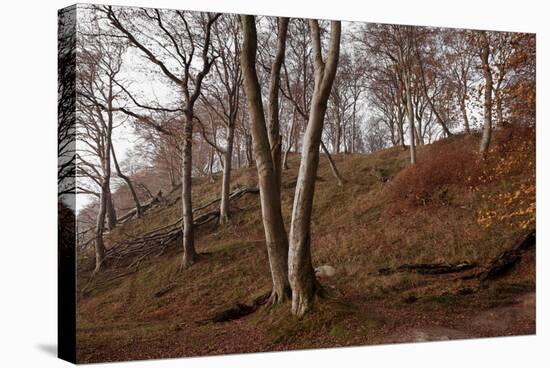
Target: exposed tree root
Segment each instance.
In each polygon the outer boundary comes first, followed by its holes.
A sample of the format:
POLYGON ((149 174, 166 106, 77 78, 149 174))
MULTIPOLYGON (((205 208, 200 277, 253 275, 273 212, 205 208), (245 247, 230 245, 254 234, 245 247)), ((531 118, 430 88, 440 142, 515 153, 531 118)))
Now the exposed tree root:
POLYGON ((283 291, 277 292, 273 290, 269 293, 268 297, 266 300, 266 304, 271 305, 271 306, 283 303, 288 300, 290 300, 291 296, 290 288, 287 288, 289 289, 283 291))
POLYGON ((268 303, 270 298, 271 292, 263 294, 252 301, 252 303, 248 304, 237 303, 229 308, 222 311, 216 313, 210 318, 196 322, 199 324, 205 324, 211 322, 217 323, 226 322, 242 318, 255 312, 261 306, 268 303))

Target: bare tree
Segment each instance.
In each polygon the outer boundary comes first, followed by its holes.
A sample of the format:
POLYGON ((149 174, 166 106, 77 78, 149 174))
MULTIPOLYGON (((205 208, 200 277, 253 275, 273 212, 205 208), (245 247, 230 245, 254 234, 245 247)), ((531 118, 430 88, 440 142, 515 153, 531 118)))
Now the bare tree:
POLYGON ((472 31, 460 30, 444 31, 443 40, 450 50, 444 56, 445 61, 441 67, 448 70, 451 81, 450 85, 454 89, 463 123, 465 132, 469 135, 471 131, 470 120, 468 115, 467 102, 469 100, 473 85, 473 77, 472 77, 474 65, 475 49, 471 47, 470 39, 472 31))
MULTIPOLYGON (((213 48, 219 56, 213 66, 215 79, 210 81, 202 93, 202 100, 209 111, 209 117, 212 122, 213 114, 223 124, 225 131, 225 147, 220 146, 216 141, 216 133, 211 125, 213 140, 207 137, 203 124, 201 124, 203 137, 223 158, 223 171, 219 223, 225 223, 229 222, 229 198, 235 131, 239 111, 242 80, 242 73, 239 62, 240 50, 240 37, 237 21, 232 17, 222 17, 214 27, 214 33, 213 48)), ((212 159, 210 165, 212 169, 212 159)))
POLYGON ((182 225, 184 254, 182 261, 182 267, 187 268, 195 262, 196 254, 194 240, 191 179, 192 173, 192 165, 193 121, 195 104, 200 95, 203 81, 215 60, 210 51, 212 27, 221 14, 190 14, 180 11, 172 12, 168 15, 163 11, 156 9, 137 9, 135 16, 141 16, 146 23, 155 28, 158 35, 165 42, 156 45, 161 47, 163 56, 168 55, 175 60, 179 68, 171 70, 171 64, 161 58, 153 47, 146 43, 147 38, 139 40, 140 31, 132 23, 127 14, 123 14, 122 18, 109 6, 102 8, 111 23, 132 45, 143 53, 147 59, 157 66, 168 79, 178 87, 182 96, 183 126, 182 161, 182 195, 183 217, 182 225), (202 67, 194 74, 195 56, 196 51, 200 52, 202 67), (200 29, 200 35, 191 29, 200 29))
POLYGON ((421 36, 418 31, 412 27, 408 28, 408 32, 407 36, 410 43, 410 47, 414 49, 414 53, 416 58, 416 62, 418 66, 418 76, 420 80, 423 94, 438 122, 441 126, 444 132, 447 136, 451 136, 452 134, 447 125, 439 110, 435 105, 434 100, 434 96, 430 96, 428 87, 427 78, 424 66, 425 62, 425 57, 422 53, 419 39, 421 36))
POLYGON ((75 138, 76 134, 75 120, 76 88, 76 65, 75 61, 76 53, 76 9, 72 8, 68 8, 60 10, 58 20, 58 198, 68 194, 74 194, 75 190, 76 160, 76 142, 75 138))
POLYGON ((115 108, 114 103, 120 92, 115 81, 121 70, 124 45, 116 43, 88 42, 88 47, 78 46, 77 51, 78 65, 77 92, 80 97, 78 105, 79 114, 77 119, 80 139, 88 148, 81 151, 78 156, 79 166, 79 171, 96 183, 100 187, 99 198, 99 208, 96 225, 96 272, 104 266, 105 248, 103 241, 103 236, 106 219, 108 229, 114 228, 116 221, 116 213, 112 199, 111 186, 111 168, 112 138, 115 108), (94 160, 100 161, 98 165, 94 160), (87 154, 90 158, 83 156, 87 154))
POLYGON ((313 50, 315 77, 315 86, 311 104, 309 119, 303 139, 302 157, 295 192, 290 234, 289 257, 289 277, 292 290, 292 313, 301 317, 310 308, 314 295, 319 289, 319 285, 315 275, 311 260, 311 240, 310 229, 316 176, 319 158, 319 149, 328 100, 334 80, 338 63, 340 46, 341 24, 336 21, 331 22, 331 30, 327 60, 323 61, 320 32, 317 20, 310 20, 311 37, 313 46, 313 50))
POLYGON ((242 15, 240 18, 243 36, 243 43, 241 57, 241 62, 244 78, 244 88, 248 103, 250 127, 258 175, 263 222, 273 285, 270 299, 272 303, 278 303, 287 299, 290 293, 287 262, 288 250, 288 240, 281 211, 280 188, 275 167, 271 153, 271 147, 263 107, 261 89, 256 71, 257 38, 255 16, 242 15))
POLYGON ((479 31, 479 38, 480 56, 485 84, 484 89, 484 122, 482 135, 479 152, 482 157, 485 158, 487 154, 488 148, 491 140, 492 130, 492 98, 493 86, 492 75, 489 63, 489 59, 490 49, 486 33, 485 31, 479 31))
MULTIPOLYGON (((288 70, 286 63, 283 66, 285 77, 285 83, 281 85, 281 92, 286 99, 292 103, 296 110, 303 120, 302 131, 305 131, 305 125, 308 120, 309 111, 312 95, 312 79, 309 70, 309 59, 311 54, 306 20, 298 19, 295 21, 294 36, 289 39, 295 42, 290 42, 294 65, 293 71, 297 74, 296 80, 291 82, 291 74, 288 70)), ((321 148, 329 161, 329 165, 333 174, 336 179, 339 186, 343 186, 344 181, 338 170, 330 153, 323 141, 321 139, 321 148)))

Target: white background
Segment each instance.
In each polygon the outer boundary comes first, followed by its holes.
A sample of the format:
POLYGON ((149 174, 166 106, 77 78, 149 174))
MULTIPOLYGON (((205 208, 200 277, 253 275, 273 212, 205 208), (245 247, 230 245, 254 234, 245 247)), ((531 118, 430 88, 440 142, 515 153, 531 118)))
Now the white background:
MULTIPOLYGON (((56 212, 56 52, 57 8, 71 5, 69 1, 52 0, 39 2, 11 0, 2 4, 0 26, 0 227, 0 367, 61 367, 70 365, 56 358, 56 212)), ((279 353, 269 353, 200 358, 120 363, 120 367, 291 367, 301 364, 318 367, 364 366, 451 367, 548 367, 550 362, 550 337, 548 295, 548 279, 550 263, 546 246, 549 236, 544 224, 548 224, 549 182, 547 160, 550 156, 548 110, 544 103, 548 102, 550 55, 548 11, 541 0, 491 1, 473 0, 437 1, 405 0, 401 1, 335 0, 331 2, 318 0, 156 0, 116 0, 116 5, 132 5, 301 17, 333 18, 341 20, 383 22, 537 32, 537 97, 537 174, 538 202, 537 337, 511 337, 453 342, 425 343, 279 353)))

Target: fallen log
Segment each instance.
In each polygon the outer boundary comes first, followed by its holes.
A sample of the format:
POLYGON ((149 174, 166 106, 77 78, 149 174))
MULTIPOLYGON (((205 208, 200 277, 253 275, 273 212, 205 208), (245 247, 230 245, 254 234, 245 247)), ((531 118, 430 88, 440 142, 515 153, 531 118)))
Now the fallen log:
POLYGON ((488 279, 492 279, 505 274, 515 266, 521 259, 523 254, 528 250, 536 246, 536 230, 534 229, 527 234, 517 239, 513 246, 493 259, 485 269, 479 274, 479 278, 483 281, 488 279))
POLYGON ((426 264, 428 263, 418 264, 404 264, 399 266, 395 268, 382 268, 377 271, 381 275, 389 275, 394 273, 403 272, 410 272, 428 275, 435 275, 455 273, 463 272, 475 268, 479 266, 475 263, 471 263, 464 262, 456 264, 442 263, 426 264))
POLYGON ((179 285, 176 284, 171 284, 154 293, 154 297, 159 298, 163 296, 173 290, 179 285))
POLYGON ((485 265, 479 265, 475 263, 462 262, 457 264, 441 263, 428 264, 424 263, 418 264, 404 264, 394 268, 382 268, 378 270, 378 275, 389 275, 401 272, 411 272, 426 275, 440 275, 473 271, 460 277, 463 279, 479 279, 482 281, 498 277, 506 273, 514 267, 521 259, 524 253, 536 246, 536 230, 533 229, 515 241, 512 246, 495 257, 492 261, 485 265))
MULTIPOLYGON (((136 268, 143 259, 152 256, 159 256, 163 254, 170 243, 180 237, 182 233, 181 224, 183 219, 181 218, 172 223, 146 233, 137 238, 117 243, 106 251, 106 257, 115 263, 115 265, 121 262, 127 262, 129 258, 138 257, 131 262, 128 268, 136 268)), ((219 208, 199 215, 194 218, 193 226, 200 226, 211 222, 219 218, 219 208)), ((243 187, 232 192, 229 196, 230 201, 237 199, 248 193, 258 193, 260 189, 253 187, 243 187)), ((206 203, 193 210, 194 213, 204 209, 222 200, 218 198, 206 203)))

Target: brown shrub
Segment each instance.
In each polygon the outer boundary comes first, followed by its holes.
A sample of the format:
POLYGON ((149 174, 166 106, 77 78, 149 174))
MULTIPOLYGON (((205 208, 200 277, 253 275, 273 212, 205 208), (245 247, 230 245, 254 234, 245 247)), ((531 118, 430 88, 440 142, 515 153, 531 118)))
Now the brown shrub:
POLYGON ((473 147, 464 140, 448 144, 435 144, 419 157, 417 163, 404 169, 392 180, 387 189, 391 198, 401 205, 416 206, 425 206, 429 204, 446 204, 449 199, 449 187, 454 186, 466 188, 474 184, 480 173, 482 165, 473 147))

